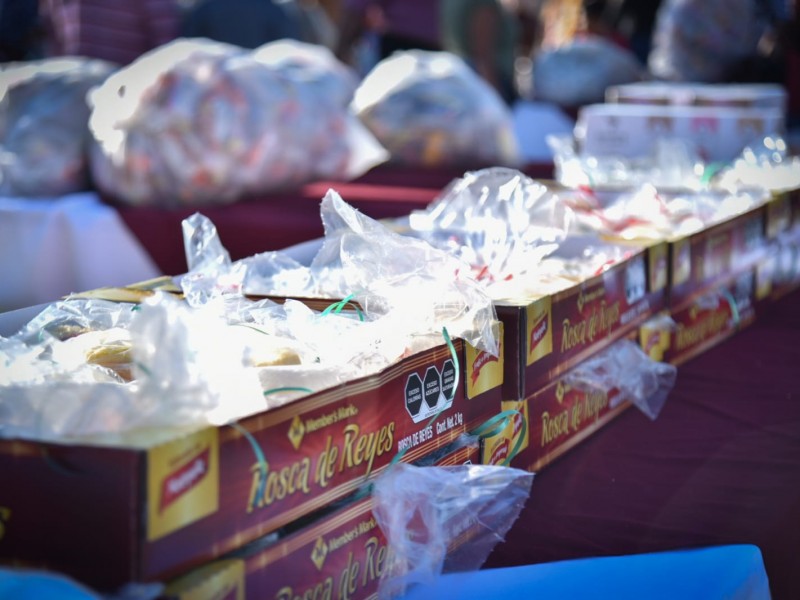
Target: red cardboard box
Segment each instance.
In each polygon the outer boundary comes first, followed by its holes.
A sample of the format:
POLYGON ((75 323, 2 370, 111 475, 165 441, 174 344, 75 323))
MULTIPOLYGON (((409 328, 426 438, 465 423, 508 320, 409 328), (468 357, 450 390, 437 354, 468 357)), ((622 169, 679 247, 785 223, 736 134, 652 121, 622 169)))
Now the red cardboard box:
POLYGON ((562 373, 618 339, 637 330, 639 325, 664 308, 667 282, 667 245, 662 243, 634 250, 630 258, 614 265, 602 273, 558 293, 528 302, 497 302, 496 309, 504 328, 505 367, 503 394, 505 400, 516 400, 529 397, 562 373))
POLYGON ((514 419, 510 419, 504 430, 483 440, 482 461, 486 464, 503 464, 511 454, 510 466, 533 472, 537 472, 604 426, 630 406, 626 401, 620 402, 618 390, 605 391, 599 388, 578 389, 570 385, 566 373, 524 400, 503 402, 504 410, 518 410, 514 419))
POLYGON ((489 381, 500 363, 492 363, 475 376, 466 359, 465 343, 454 339, 455 357, 445 345, 409 357, 377 374, 292 401, 285 406, 243 419, 237 427, 209 427, 147 449, 136 449, 0 440, 0 469, 5 484, 0 489, 0 563, 49 568, 66 573, 98 589, 111 589, 130 581, 163 580, 250 543, 350 493, 387 466, 399 451, 406 450, 402 460, 412 462, 447 444, 498 412, 501 381, 489 381))
MULTIPOLYGON (((336 598, 352 600, 376 598, 379 581, 391 558, 386 538, 373 517, 371 498, 366 498, 340 508, 280 540, 266 539, 242 549, 231 556, 199 568, 168 585, 164 594, 164 600, 238 600, 255 599, 336 598)), ((441 466, 478 462, 477 445, 459 448, 436 463, 441 466)), ((459 541, 468 540, 468 524, 464 524, 465 534, 459 541)))
POLYGON ((658 318, 644 324, 640 331, 640 345, 652 359, 678 365, 721 342, 754 320, 757 300, 764 296, 764 288, 758 285, 758 265, 727 280, 682 306, 669 312, 674 324, 669 324, 658 318))

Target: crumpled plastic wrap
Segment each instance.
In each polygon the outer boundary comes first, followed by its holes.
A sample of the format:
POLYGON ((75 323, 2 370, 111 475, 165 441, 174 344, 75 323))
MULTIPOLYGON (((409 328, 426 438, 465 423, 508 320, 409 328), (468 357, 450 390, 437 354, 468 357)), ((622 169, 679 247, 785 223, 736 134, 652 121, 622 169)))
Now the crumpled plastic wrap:
MULTIPOLYGON (((113 369, 118 366, 116 346, 110 356, 101 352, 102 360, 92 361, 80 341, 82 333, 68 332, 66 339, 50 335, 37 342, 30 338, 30 325, 15 336, 0 340, 0 436, 45 440, 81 440, 102 444, 148 444, 163 438, 165 429, 191 428, 206 424, 222 424, 264 409, 266 405, 256 371, 242 368, 245 349, 233 336, 215 306, 194 309, 167 295, 157 294, 134 310, 130 304, 117 304, 119 315, 133 313, 133 317, 120 317, 110 320, 126 324, 127 364, 134 380, 128 383, 113 369)), ((82 300, 75 306, 68 300, 60 303, 67 313, 78 311, 81 302, 90 313, 95 309, 82 300)), ((41 326, 47 317, 41 315, 33 321, 41 326)), ((57 331, 46 326, 45 331, 57 331)))
POLYGON ((556 190, 529 178, 515 169, 491 168, 469 173, 452 183, 426 210, 412 213, 409 222, 411 233, 469 265, 472 273, 483 285, 493 300, 527 300, 560 291, 601 272, 631 255, 631 248, 606 242, 593 235, 576 235, 570 232, 574 218, 570 207, 561 197, 563 190, 556 190))
POLYGON ((612 408, 628 400, 653 421, 658 417, 675 383, 677 375, 677 367, 669 364, 655 361, 648 357, 636 342, 629 340, 622 340, 576 366, 565 377, 565 381, 575 388, 588 391, 602 390, 611 396, 610 392, 616 391, 609 404, 612 408))
POLYGON ((114 70, 115 66, 104 61, 75 57, 62 57, 0 66, 0 194, 12 196, 59 196, 86 189, 89 183, 88 174, 87 147, 90 137, 87 125, 90 112, 86 99, 87 92, 94 86, 101 84, 114 70))
POLYGON ((434 343, 442 343, 442 328, 447 328, 449 335, 467 340, 475 347, 497 356, 498 352, 495 309, 483 287, 471 276, 469 267, 454 257, 422 240, 396 233, 351 207, 334 190, 329 190, 320 205, 325 234, 321 247, 309 265, 302 265, 279 253, 266 253, 231 263, 211 222, 200 214, 184 221, 184 238, 187 242, 187 264, 192 265, 212 265, 211 271, 193 270, 181 279, 181 285, 187 298, 198 298, 200 303, 213 296, 235 291, 240 284, 245 294, 305 298, 350 299, 359 306, 366 321, 380 321, 387 330, 410 337, 405 344, 410 348, 418 348, 412 340, 425 338, 434 343))
POLYGON ((533 64, 534 97, 539 100, 550 102, 567 107, 576 107, 604 101, 606 89, 611 86, 639 81, 643 78, 644 71, 633 53, 620 47, 614 43, 599 36, 588 35, 583 37, 573 39, 570 43, 555 48, 543 50, 536 54, 533 64))
POLYGON ((470 465, 447 467, 418 467, 398 462, 388 469, 373 483, 373 513, 388 542, 390 560, 381 577, 378 594, 381 599, 399 597, 411 586, 418 583, 428 583, 440 573, 476 570, 482 565, 496 544, 502 541, 529 497, 534 474, 506 467, 470 465), (470 535, 462 547, 456 547, 456 540, 468 531, 470 535))
POLYGON ((720 172, 713 182, 713 186, 731 190, 743 188, 760 187, 775 192, 800 189, 800 156, 790 156, 786 140, 780 135, 774 133, 766 135, 744 148, 740 157, 720 172))
POLYGON ((571 212, 546 186, 513 169, 497 167, 467 173, 450 184, 435 201, 423 211, 416 211, 410 215, 409 224, 416 234, 436 247, 453 254, 471 266, 479 280, 498 281, 527 271, 556 249, 566 236, 570 225, 571 212))
POLYGON ((770 197, 763 188, 743 188, 729 192, 709 189, 681 192, 659 192, 653 185, 645 185, 632 190, 621 192, 605 192, 584 188, 563 196, 565 202, 569 204, 576 214, 576 228, 588 231, 593 231, 612 238, 627 240, 655 241, 688 235, 743 213, 764 203, 770 197))
POLYGON ((377 64, 364 79, 356 92, 351 106, 354 111, 389 152, 393 162, 415 166, 457 166, 516 165, 520 160, 513 128, 512 114, 499 95, 458 57, 448 53, 413 50, 395 53, 377 64))
POLYGON ((353 82, 343 65, 325 64, 325 57, 298 49, 302 46, 268 45, 250 52, 238 47, 202 39, 180 39, 149 52, 116 73, 90 95, 93 108, 89 123, 94 140, 90 153, 92 173, 99 188, 122 201, 136 205, 194 205, 230 203, 245 196, 291 187, 317 178, 348 179, 387 159, 385 151, 349 111, 345 102, 353 82), (297 49, 296 60, 288 57, 297 49))
POLYGON ((703 162, 697 149, 689 141, 675 138, 663 137, 654 140, 652 153, 635 158, 629 158, 618 156, 603 156, 585 155, 578 151, 575 138, 571 135, 548 135, 546 141, 552 152, 555 170, 555 179, 561 184, 569 187, 588 186, 631 186, 648 184, 667 187, 675 187, 677 181, 681 187, 689 189, 699 189, 704 187, 708 168, 714 167, 703 162))

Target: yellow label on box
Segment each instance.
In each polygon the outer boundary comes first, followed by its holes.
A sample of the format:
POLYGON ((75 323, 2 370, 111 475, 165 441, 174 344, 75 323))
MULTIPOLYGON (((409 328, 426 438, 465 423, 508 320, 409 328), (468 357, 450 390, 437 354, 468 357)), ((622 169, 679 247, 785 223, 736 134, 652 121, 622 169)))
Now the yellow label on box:
POLYGON ((674 242, 673 246, 672 267, 672 285, 679 285, 689 280, 692 271, 691 256, 691 249, 688 237, 674 242))
POLYGON ((162 537, 216 511, 219 503, 219 443, 217 428, 207 428, 193 434, 150 449, 147 458, 147 540, 153 541, 162 537))
POLYGON ((498 323, 498 337, 499 343, 498 350, 499 356, 496 357, 484 351, 478 350, 466 342, 467 395, 470 399, 493 388, 500 386, 503 382, 504 363, 503 332, 502 324, 498 323))
POLYGON ((518 453, 521 452, 528 447, 530 436, 530 427, 529 412, 527 408, 528 404, 526 400, 506 401, 501 402, 501 411, 512 410, 519 412, 510 420, 508 432, 510 443, 510 451, 518 453), (521 438, 521 442, 517 440, 521 438))
POLYGON ((668 329, 651 325, 645 324, 639 329, 640 345, 643 351, 652 359, 656 361, 663 362, 665 352, 670 348, 671 340, 671 331, 668 329))
POLYGON ((530 365, 551 353, 553 348, 551 296, 546 296, 526 306, 526 336, 525 345, 527 349, 527 357, 526 364, 530 365))
POLYGON ((766 205, 766 234, 767 238, 771 239, 775 237, 781 232, 787 230, 791 224, 791 202, 788 194, 782 193, 774 196, 766 205))
POLYGON ((245 561, 238 559, 230 559, 210 564, 171 584, 165 589, 165 596, 177 600, 245 600, 245 561))
POLYGON ((502 429, 483 439, 482 452, 482 464, 491 465, 500 465, 507 464, 513 457, 511 453, 518 454, 528 447, 530 426, 527 403, 524 399, 519 401, 501 401, 501 411, 516 411, 516 414, 506 419, 505 424, 502 429))
POLYGON ((668 272, 667 243, 660 243, 649 248, 649 259, 650 291, 655 292, 659 291, 665 288, 668 282, 668 272))

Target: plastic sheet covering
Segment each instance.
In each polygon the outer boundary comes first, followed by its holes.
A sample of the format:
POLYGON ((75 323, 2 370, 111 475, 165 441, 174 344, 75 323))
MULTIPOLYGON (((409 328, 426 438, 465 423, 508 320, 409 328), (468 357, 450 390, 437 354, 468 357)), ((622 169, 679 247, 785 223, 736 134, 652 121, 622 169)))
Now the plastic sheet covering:
POLYGON ((59 196, 87 189, 88 183, 87 145, 89 141, 88 123, 90 111, 85 95, 93 87, 103 82, 115 69, 114 65, 102 61, 75 57, 67 57, 0 65, 0 194, 11 196, 59 196))
MULTIPOLYGON (((266 405, 256 370, 242 369, 244 348, 231 333, 226 321, 221 319, 216 305, 194 309, 167 295, 158 294, 141 305, 127 325, 124 353, 133 381, 128 383, 120 375, 119 346, 110 349, 99 340, 97 360, 87 354, 81 338, 101 330, 73 334, 62 340, 53 334, 32 342, 30 325, 15 336, 0 340, 0 436, 47 440, 83 440, 91 443, 147 445, 160 438, 157 429, 195 427, 206 424, 222 424, 264 409, 266 405)), ((51 333, 64 322, 56 317, 54 326, 45 325, 46 314, 33 321, 51 333)), ((131 305, 119 304, 119 314, 131 313, 131 305)), ((127 317, 108 320, 124 323, 127 317)))
POLYGON ((496 544, 502 541, 529 497, 534 474, 506 467, 469 465, 449 467, 417 467, 397 462, 375 481, 373 492, 373 513, 387 540, 389 549, 387 563, 379 585, 379 598, 400 597, 412 584, 429 582, 440 573, 476 570, 482 565, 496 544), (460 548, 456 540, 467 533, 466 540, 460 548))
POLYGON ((800 189, 800 156, 790 156, 786 140, 778 134, 769 134, 760 138, 752 144, 745 147, 741 155, 730 165, 719 173, 718 177, 713 181, 714 185, 725 189, 732 190, 743 187, 750 187, 757 186, 775 192, 800 189))
POLYGON ((622 340, 596 355, 581 363, 566 375, 566 382, 576 388, 588 391, 601 390, 608 393, 614 390, 618 391, 609 404, 612 408, 625 401, 630 401, 652 420, 656 419, 661 411, 676 381, 677 367, 650 359, 634 341, 622 340))
MULTIPOLYGON (((180 281, 187 298, 205 299, 235 288, 242 268, 241 280, 248 282, 244 292, 251 294, 337 299, 349 298, 358 303, 365 321, 381 321, 381 326, 405 335, 407 348, 420 348, 412 340, 417 337, 442 343, 442 328, 446 327, 450 336, 465 339, 477 348, 498 355, 498 343, 495 328, 496 316, 492 302, 484 289, 471 275, 468 266, 449 254, 419 239, 398 234, 349 206, 336 192, 330 190, 320 203, 325 235, 322 245, 309 267, 304 267, 275 253, 267 253, 239 261, 218 271, 234 274, 231 286, 202 271, 192 271, 180 281)), ((186 245, 188 265, 226 265, 227 259, 215 228, 204 216, 188 218, 183 232, 193 240, 186 245)))
POLYGON ((511 111, 494 89, 469 68, 460 58, 448 53, 414 50, 396 53, 377 64, 364 79, 355 94, 352 104, 353 110, 389 152, 393 162, 411 165, 432 166, 456 166, 515 165, 520 161, 514 135, 511 111))
POLYGON ((575 211, 577 228, 625 240, 659 240, 688 235, 743 213, 760 205, 770 197, 764 188, 752 188, 729 191, 707 189, 695 191, 661 193, 654 186, 645 185, 637 189, 623 192, 607 192, 582 189, 570 195, 564 195, 564 199, 575 211))
POLYGON ((571 212, 559 198, 544 185, 513 169, 497 167, 468 173, 456 180, 424 211, 416 211, 411 214, 409 224, 416 234, 435 246, 455 255, 470 265, 479 279, 491 282, 503 280, 510 276, 517 276, 536 267, 544 257, 552 253, 566 236, 570 225, 571 212))
POLYGON ((123 201, 137 205, 193 205, 226 203, 250 195, 298 185, 317 178, 348 179, 385 160, 387 154, 345 106, 352 83, 343 65, 336 65, 330 58, 295 45, 266 45, 250 53, 239 47, 198 39, 179 39, 148 53, 116 73, 91 94, 92 112, 89 125, 95 141, 91 154, 92 172, 99 188, 123 201))
POLYGON ((706 165, 701 159, 697 148, 688 141, 675 138, 663 137, 653 140, 653 151, 649 154, 635 158, 628 158, 617 156, 599 156, 587 155, 580 152, 572 135, 548 135, 546 140, 552 152, 555 169, 555 180, 568 187, 589 186, 632 186, 650 184, 657 186, 674 187, 678 181, 680 186, 689 189, 700 189, 706 185, 706 165))

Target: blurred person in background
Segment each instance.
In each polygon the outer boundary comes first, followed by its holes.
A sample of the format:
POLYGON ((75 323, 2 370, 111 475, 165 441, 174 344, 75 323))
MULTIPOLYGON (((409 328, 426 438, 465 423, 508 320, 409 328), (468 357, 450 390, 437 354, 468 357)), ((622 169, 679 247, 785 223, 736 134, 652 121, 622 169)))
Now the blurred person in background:
POLYGON ((38 0, 0 0, 0 62, 5 62, 29 60, 36 58, 39 52, 39 38, 38 0))
POLYGON ((618 0, 609 4, 610 16, 614 29, 628 41, 628 45, 642 64, 646 66, 651 47, 657 12, 662 0, 618 0))
POLYGON ((377 37, 376 59, 386 58, 396 51, 413 49, 432 50, 441 50, 439 27, 439 0, 342 0, 340 8, 339 37, 335 52, 338 58, 346 63, 355 64, 358 60, 353 51, 365 35, 372 33, 377 37))
POLYGON ((133 1, 109 0, 41 0, 41 13, 48 36, 45 52, 50 55, 66 55, 83 56, 105 60, 121 65, 126 65, 142 54, 175 38, 178 32, 180 13, 176 0, 139 0, 133 1))
POLYGON ((510 104, 517 98, 517 92, 515 85, 515 63, 518 41, 518 23, 512 7, 499 0, 440 0, 440 16, 442 43, 443 49, 461 57, 510 104))
POLYGON ((659 79, 684 82, 723 83, 730 80, 732 72, 739 68, 743 62, 758 54, 758 46, 767 26, 762 0, 664 0, 657 13, 652 50, 648 59, 650 74, 659 79))
POLYGON ((305 40, 312 35, 303 28, 311 26, 304 21, 304 16, 298 4, 294 1, 268 0, 198 0, 186 11, 181 28, 181 35, 185 37, 202 37, 251 49, 256 48, 268 42, 284 39, 305 40))

